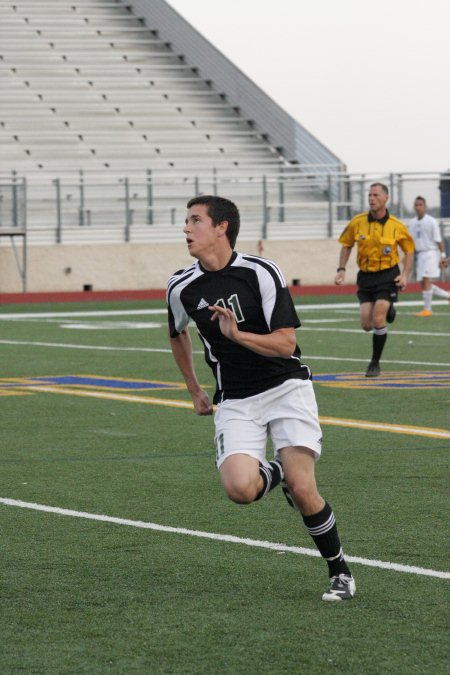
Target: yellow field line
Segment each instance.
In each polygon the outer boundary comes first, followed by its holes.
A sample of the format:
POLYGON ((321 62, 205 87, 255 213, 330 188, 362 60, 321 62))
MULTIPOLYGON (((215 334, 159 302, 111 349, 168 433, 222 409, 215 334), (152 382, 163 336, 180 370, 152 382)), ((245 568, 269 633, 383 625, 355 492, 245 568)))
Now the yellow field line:
POLYGON ((336 426, 349 427, 394 433, 406 434, 423 436, 435 438, 446 438, 450 439, 450 431, 443 429, 436 429, 411 425, 405 425, 381 423, 367 421, 328 417, 321 417, 320 421, 322 425, 332 425, 336 426))
MULTIPOLYGON (((27 386, 27 391, 72 395, 84 397, 91 397, 109 400, 121 401, 190 409, 194 407, 190 401, 157 398, 145 396, 121 394, 111 392, 84 390, 57 387, 33 385, 34 386, 27 386)), ((450 431, 443 429, 437 429, 408 425, 390 424, 367 421, 329 417, 321 417, 320 421, 322 425, 329 425, 362 429, 392 433, 406 434, 434 438, 441 438, 450 439, 450 431)))
POLYGON ((33 385, 26 388, 29 391, 44 393, 65 394, 86 397, 90 397, 111 400, 159 405, 171 407, 188 408, 193 408, 192 402, 172 399, 162 399, 145 396, 134 395, 130 394, 122 394, 104 391, 84 390, 59 387, 33 385))
POLYGON ((8 389, 6 390, 0 390, 0 396, 20 396, 27 395, 32 392, 29 392, 21 390, 8 389))

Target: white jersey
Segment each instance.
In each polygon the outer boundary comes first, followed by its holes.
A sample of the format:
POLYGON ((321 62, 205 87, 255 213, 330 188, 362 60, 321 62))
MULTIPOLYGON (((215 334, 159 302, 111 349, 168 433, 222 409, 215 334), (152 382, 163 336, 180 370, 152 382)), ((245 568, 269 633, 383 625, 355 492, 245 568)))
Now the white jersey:
POLYGON ((408 224, 410 232, 414 239, 416 250, 418 253, 426 251, 437 251, 437 244, 442 241, 441 233, 438 223, 432 216, 426 214, 420 219, 417 217, 411 219, 408 224))

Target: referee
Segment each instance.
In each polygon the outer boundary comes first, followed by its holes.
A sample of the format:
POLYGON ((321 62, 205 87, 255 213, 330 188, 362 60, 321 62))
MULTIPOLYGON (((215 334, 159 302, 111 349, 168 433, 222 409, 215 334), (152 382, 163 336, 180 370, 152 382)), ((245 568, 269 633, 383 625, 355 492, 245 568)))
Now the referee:
POLYGON ((189 254, 197 260, 192 265, 175 273, 168 282, 167 295, 170 344, 176 362, 182 374, 198 415, 213 414, 213 405, 196 378, 188 323, 193 320, 203 345, 205 359, 214 374, 216 389, 213 401, 217 406, 214 418, 217 456, 216 463, 226 494, 234 503, 247 504, 259 500, 280 484, 289 503, 300 511, 305 527, 327 564, 330 579, 321 599, 332 602, 351 599, 355 593, 355 583, 343 555, 333 510, 318 492, 315 477, 315 464, 320 456, 322 436, 310 369, 302 363, 300 349, 296 343, 295 330, 300 324, 283 275, 275 263, 257 256, 241 253, 234 250, 240 224, 239 212, 234 203, 221 197, 204 195, 188 201, 184 231, 189 254), (272 442, 274 458, 271 462, 266 459, 266 447, 269 436, 272 442))
POLYGON ((389 192, 387 186, 379 182, 371 184, 369 192, 369 211, 355 216, 340 235, 339 242, 342 246, 334 284, 340 285, 344 283, 346 267, 354 244, 357 243, 357 263, 359 270, 357 277, 357 294, 360 304, 360 317, 362 329, 367 332, 372 331, 372 357, 365 373, 366 377, 377 377, 380 373, 380 360, 387 338, 387 323, 392 323, 395 318, 395 309, 393 303, 397 301, 399 291, 405 290, 414 259, 414 241, 406 226, 396 218, 390 214, 386 206, 389 198, 389 192), (400 261, 398 247, 404 252, 402 272, 399 267, 400 261))

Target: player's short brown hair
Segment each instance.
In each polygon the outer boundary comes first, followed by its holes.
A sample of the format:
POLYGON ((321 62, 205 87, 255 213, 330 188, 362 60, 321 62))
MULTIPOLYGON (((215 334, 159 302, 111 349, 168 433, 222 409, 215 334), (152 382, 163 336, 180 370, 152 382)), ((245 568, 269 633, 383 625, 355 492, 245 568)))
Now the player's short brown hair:
POLYGON ((240 216, 238 208, 232 201, 225 198, 213 195, 200 195, 189 200, 187 204, 188 209, 193 206, 198 204, 202 204, 207 206, 208 215, 212 220, 215 226, 227 220, 228 224, 226 232, 231 248, 234 249, 239 231, 240 227, 240 216))

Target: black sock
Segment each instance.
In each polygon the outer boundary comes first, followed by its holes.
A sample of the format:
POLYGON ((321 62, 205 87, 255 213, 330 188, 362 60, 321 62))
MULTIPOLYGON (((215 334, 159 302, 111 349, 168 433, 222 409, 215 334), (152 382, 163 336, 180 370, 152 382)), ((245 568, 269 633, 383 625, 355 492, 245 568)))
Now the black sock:
POLYGON ((281 465, 277 460, 269 462, 269 466, 264 465, 259 461, 259 472, 263 480, 263 487, 259 494, 256 496, 255 501, 259 500, 266 495, 279 484, 282 478, 282 472, 281 465))
POLYGON ((387 338, 387 326, 379 329, 373 329, 372 340, 372 361, 377 363, 380 361, 381 357, 387 338))
POLYGON ((309 516, 302 515, 305 526, 315 543, 322 557, 326 559, 328 565, 330 577, 343 573, 350 574, 350 571, 345 561, 343 554, 335 520, 334 514, 329 504, 326 502, 324 508, 319 513, 309 516))

